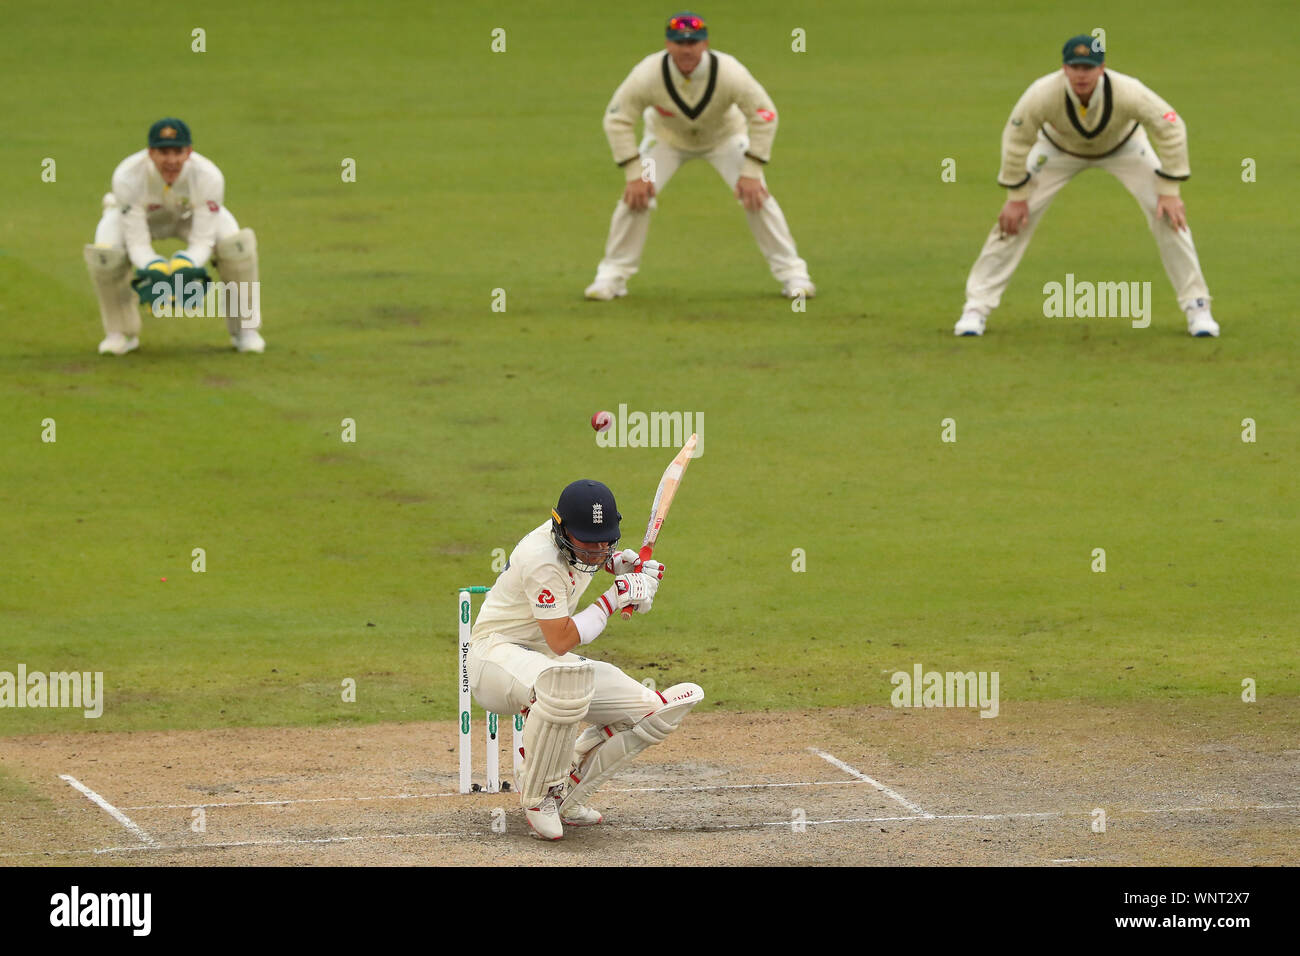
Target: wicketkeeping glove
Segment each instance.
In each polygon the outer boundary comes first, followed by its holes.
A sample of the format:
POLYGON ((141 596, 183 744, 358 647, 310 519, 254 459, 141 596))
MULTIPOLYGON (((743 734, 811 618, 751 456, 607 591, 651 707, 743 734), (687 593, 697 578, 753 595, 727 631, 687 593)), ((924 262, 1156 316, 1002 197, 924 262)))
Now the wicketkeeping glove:
POLYGON ((186 255, 182 253, 175 253, 166 266, 167 272, 170 274, 187 268, 194 269, 194 262, 186 255))
POLYGON ((169 297, 170 293, 169 275, 166 261, 160 258, 150 262, 146 267, 135 270, 135 277, 131 283, 142 305, 152 305, 156 298, 169 297), (160 295, 155 295, 154 286, 160 282, 168 284, 169 291, 165 292, 160 295))

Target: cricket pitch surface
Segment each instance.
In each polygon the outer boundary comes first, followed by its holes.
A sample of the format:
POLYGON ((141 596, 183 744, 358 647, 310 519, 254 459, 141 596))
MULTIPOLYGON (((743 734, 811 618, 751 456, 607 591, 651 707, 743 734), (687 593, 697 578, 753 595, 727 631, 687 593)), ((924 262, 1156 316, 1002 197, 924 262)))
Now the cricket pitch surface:
MULTIPOLYGON (((353 727, 60 734, 0 738, 0 763, 17 783, 0 806, 0 865, 281 866, 324 865, 535 865, 550 862, 593 865, 1015 865, 1072 866, 1300 864, 1300 703, 1167 700, 1134 704, 1005 703, 998 718, 983 719, 973 710, 897 710, 889 708, 692 714, 671 738, 643 753, 591 801, 606 817, 602 826, 567 830, 558 844, 532 839, 514 792, 457 794, 456 727, 451 721, 353 727)), ((475 780, 483 781, 482 720, 475 719, 475 780)))

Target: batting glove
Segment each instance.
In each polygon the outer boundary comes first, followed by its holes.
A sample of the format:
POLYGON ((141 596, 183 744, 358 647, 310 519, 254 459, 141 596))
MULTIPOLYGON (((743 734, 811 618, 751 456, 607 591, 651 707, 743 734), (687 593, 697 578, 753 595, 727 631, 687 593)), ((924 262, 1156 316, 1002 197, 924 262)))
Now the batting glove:
POLYGON ((665 566, 657 561, 651 560, 641 563, 638 552, 631 549, 627 549, 615 554, 604 565, 605 570, 615 575, 637 572, 645 573, 662 581, 665 566))
POLYGON ((639 562, 639 555, 637 551, 630 549, 626 549, 611 556, 604 565, 604 569, 614 575, 626 574, 637 570, 639 562))
POLYGON ((638 612, 647 614, 651 608, 659 583, 658 577, 638 572, 634 572, 617 576, 612 586, 600 596, 599 602, 608 614, 635 605, 638 612))

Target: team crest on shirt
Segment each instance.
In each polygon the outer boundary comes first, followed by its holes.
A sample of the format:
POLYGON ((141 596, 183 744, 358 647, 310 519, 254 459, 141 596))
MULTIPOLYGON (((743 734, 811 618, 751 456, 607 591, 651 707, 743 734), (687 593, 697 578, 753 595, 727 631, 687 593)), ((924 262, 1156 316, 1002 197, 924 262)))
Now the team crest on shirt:
POLYGON ((1177 123, 1178 117, 1175 111, 1171 110, 1162 115, 1163 119, 1171 123, 1177 123))
POLYGON ((771 122, 775 120, 776 116, 775 112, 767 109, 759 109, 755 112, 759 118, 766 122, 771 122))
POLYGON ((543 589, 537 596, 537 605, 548 607, 555 604, 556 599, 549 589, 543 589))

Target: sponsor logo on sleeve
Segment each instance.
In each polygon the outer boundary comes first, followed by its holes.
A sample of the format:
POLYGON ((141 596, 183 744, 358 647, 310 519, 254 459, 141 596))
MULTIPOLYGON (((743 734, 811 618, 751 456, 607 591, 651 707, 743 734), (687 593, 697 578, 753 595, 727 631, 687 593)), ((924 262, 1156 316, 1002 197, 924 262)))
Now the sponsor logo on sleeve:
POLYGON ((766 122, 770 122, 774 121, 776 117, 776 113, 773 111, 765 109, 760 109, 756 111, 759 118, 766 122))
POLYGON ((543 589, 537 596, 536 600, 538 605, 542 607, 549 607, 554 605, 556 601, 555 597, 549 589, 543 589))
POLYGON ((210 212, 215 214, 215 213, 219 212, 219 204, 211 200, 207 200, 206 204, 210 212))
POLYGON ((1176 123, 1178 119, 1177 112, 1170 110, 1162 115, 1163 119, 1171 123, 1176 123))

